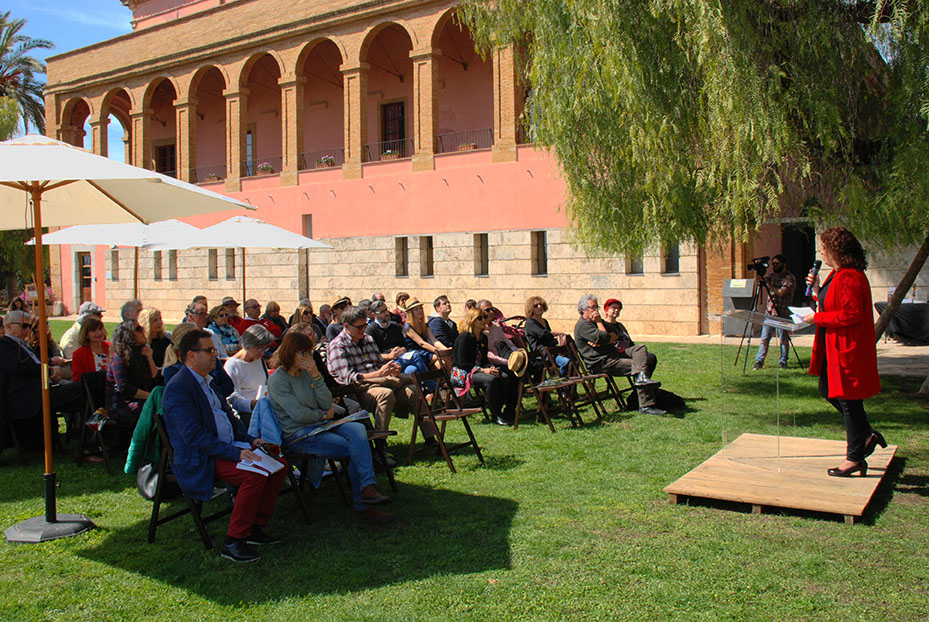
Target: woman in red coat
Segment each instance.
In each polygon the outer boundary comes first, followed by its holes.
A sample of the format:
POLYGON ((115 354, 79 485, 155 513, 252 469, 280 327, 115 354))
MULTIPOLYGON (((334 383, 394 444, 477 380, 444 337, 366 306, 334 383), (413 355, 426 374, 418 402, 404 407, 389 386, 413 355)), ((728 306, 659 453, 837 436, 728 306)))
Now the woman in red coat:
POLYGON ((867 466, 865 459, 879 445, 887 447, 883 436, 871 428, 863 407, 863 400, 878 393, 881 388, 877 367, 876 346, 869 281, 863 272, 867 265, 861 245, 852 233, 840 226, 825 230, 821 235, 823 261, 833 269, 821 286, 813 275, 807 278, 819 303, 819 311, 805 317, 804 321, 817 325, 809 374, 820 376, 819 391, 844 417, 847 440, 846 460, 838 467, 827 470, 830 476, 847 477, 857 473, 866 476, 867 466))

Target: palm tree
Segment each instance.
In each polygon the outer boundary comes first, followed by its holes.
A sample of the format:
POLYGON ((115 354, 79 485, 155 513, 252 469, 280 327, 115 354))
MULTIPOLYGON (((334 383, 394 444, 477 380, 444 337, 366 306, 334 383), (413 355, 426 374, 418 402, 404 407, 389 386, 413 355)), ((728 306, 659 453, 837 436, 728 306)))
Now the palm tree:
POLYGON ((28 134, 30 121, 43 134, 45 129, 43 83, 37 81, 36 76, 45 74, 45 63, 28 54, 34 49, 50 49, 55 46, 48 40, 32 38, 19 33, 26 24, 26 19, 10 19, 10 11, 0 15, 0 96, 9 97, 15 101, 21 112, 25 130, 28 134))

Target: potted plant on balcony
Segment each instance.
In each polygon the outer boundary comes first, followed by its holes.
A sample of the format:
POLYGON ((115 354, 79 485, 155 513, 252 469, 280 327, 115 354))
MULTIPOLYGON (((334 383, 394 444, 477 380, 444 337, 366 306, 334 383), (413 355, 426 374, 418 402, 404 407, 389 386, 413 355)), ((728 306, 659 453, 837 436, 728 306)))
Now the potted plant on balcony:
POLYGON ((203 181, 206 182, 215 182, 220 181, 220 178, 218 174, 214 173, 208 173, 210 174, 206 175, 203 181))
POLYGON ((258 175, 271 175, 275 174, 275 170, 271 164, 267 162, 263 162, 258 165, 256 170, 258 175))
POLYGON ((335 166, 335 158, 330 155, 324 155, 316 161, 316 168, 326 168, 335 166))
POLYGON ((463 143, 459 144, 457 149, 459 152, 464 151, 468 151, 477 149, 478 147, 477 143, 470 142, 468 143, 463 143))
POLYGON ((380 160, 395 160, 399 158, 399 153, 397 150, 389 149, 382 152, 380 160))

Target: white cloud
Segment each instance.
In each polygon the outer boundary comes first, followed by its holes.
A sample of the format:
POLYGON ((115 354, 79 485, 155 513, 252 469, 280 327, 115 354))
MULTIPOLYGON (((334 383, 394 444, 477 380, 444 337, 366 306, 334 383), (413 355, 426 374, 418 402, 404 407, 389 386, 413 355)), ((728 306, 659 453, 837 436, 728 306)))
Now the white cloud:
POLYGON ((129 21, 130 17, 128 13, 124 16, 117 16, 112 14, 109 10, 105 13, 89 12, 78 11, 70 8, 60 7, 55 8, 47 7, 33 6, 32 10, 50 15, 56 16, 62 21, 77 23, 122 32, 126 32, 130 31, 129 21))

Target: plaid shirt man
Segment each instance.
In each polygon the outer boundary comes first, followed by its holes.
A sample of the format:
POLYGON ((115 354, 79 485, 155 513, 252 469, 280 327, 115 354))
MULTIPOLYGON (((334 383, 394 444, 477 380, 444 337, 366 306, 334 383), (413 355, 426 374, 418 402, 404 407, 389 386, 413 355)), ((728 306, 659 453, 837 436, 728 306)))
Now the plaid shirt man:
POLYGON ((353 382, 363 382, 361 375, 378 370, 384 363, 374 339, 365 333, 357 345, 344 327, 339 334, 329 342, 327 352, 327 365, 332 376, 339 384, 349 384, 353 382))

